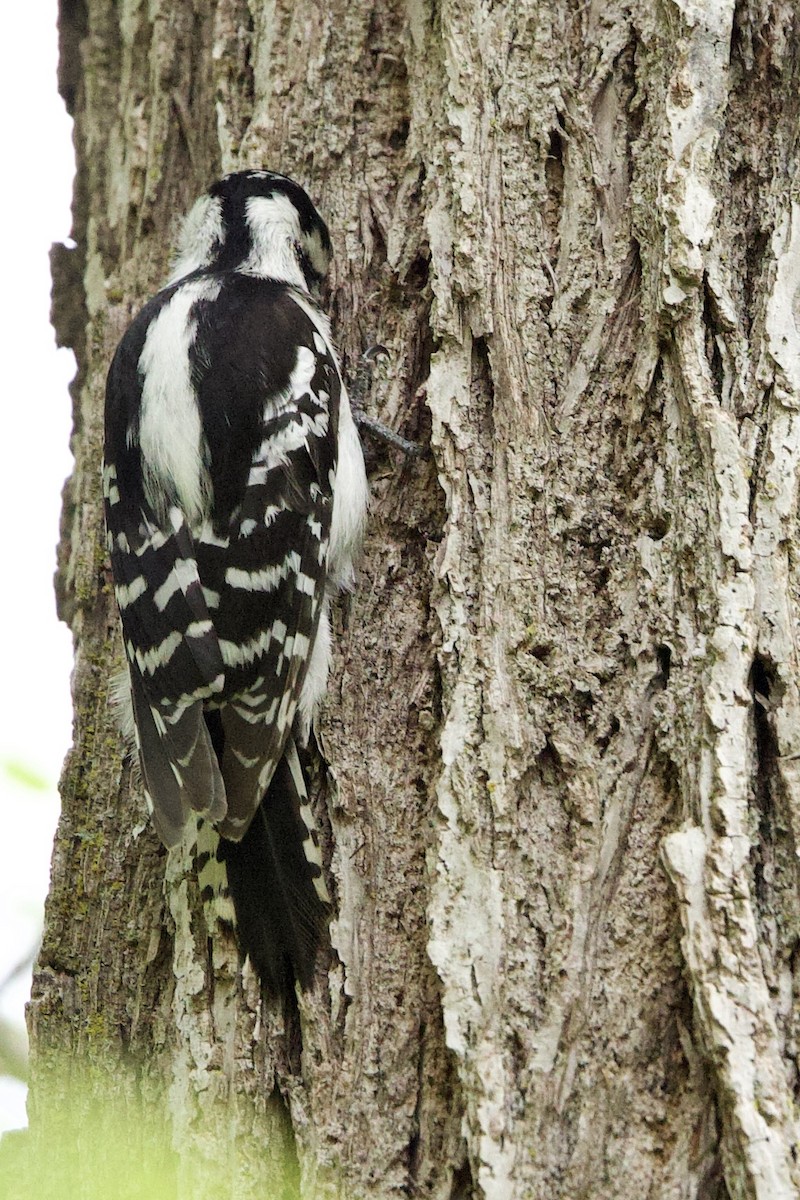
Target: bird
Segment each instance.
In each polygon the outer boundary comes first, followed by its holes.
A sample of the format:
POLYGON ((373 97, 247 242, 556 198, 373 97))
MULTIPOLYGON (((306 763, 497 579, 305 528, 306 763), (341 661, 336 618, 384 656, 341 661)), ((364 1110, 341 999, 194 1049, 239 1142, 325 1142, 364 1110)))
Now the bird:
POLYGON ((325 691, 331 658, 330 603, 338 592, 351 587, 365 531, 368 488, 363 454, 330 328, 317 296, 333 254, 329 230, 305 190, 287 176, 265 169, 230 173, 210 186, 185 217, 170 278, 131 321, 114 354, 107 377, 102 478, 107 542, 126 659, 121 692, 122 720, 156 831, 168 850, 183 841, 186 828, 197 829, 196 854, 204 903, 231 917, 239 942, 269 995, 311 985, 330 906, 317 832, 297 747, 307 742, 315 709, 325 691))

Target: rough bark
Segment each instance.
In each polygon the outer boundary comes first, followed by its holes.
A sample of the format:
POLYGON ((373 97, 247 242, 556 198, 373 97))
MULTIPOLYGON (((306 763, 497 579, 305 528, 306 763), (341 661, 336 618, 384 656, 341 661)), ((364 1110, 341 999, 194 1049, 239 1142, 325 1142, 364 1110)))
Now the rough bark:
POLYGON ((261 1194, 266 1183, 308 1196, 625 1197, 786 1200, 798 1193, 800 705, 797 681, 797 479, 800 462, 799 15, 785 0, 564 3, 560 0, 391 0, 384 5, 282 0, 62 0, 62 89, 77 117, 76 251, 57 257, 57 324, 77 353, 75 473, 66 497, 59 594, 76 639, 76 743, 66 767, 45 935, 31 1004, 33 1131, 45 1140, 68 1081, 46 1079, 60 1052, 94 1065, 89 1091, 143 1104, 140 1127, 166 1120, 165 1168, 180 1196, 261 1194), (319 797, 338 909, 331 969, 294 1013, 264 1009, 231 944, 207 948, 190 864, 160 851, 122 757, 106 693, 120 650, 102 545, 98 478, 102 384, 112 348, 133 311, 163 278, 178 217, 212 177, 241 165, 269 165, 302 180, 328 217, 337 254, 329 304, 347 364, 376 338, 391 349, 369 396, 369 411, 432 448, 423 464, 369 445, 373 508, 359 588, 338 610, 334 682, 317 731, 328 769, 319 797))

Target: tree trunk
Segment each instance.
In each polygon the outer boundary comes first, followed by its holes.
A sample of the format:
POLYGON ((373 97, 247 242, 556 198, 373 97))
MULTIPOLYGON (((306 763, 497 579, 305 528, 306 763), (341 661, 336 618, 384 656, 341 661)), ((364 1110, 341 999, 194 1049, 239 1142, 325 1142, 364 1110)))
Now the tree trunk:
POLYGON ((62 89, 77 121, 76 250, 55 256, 57 326, 77 352, 75 473, 66 497, 60 580, 61 609, 76 635, 75 745, 66 767, 46 926, 31 1006, 33 1135, 47 1147, 60 1120, 125 1121, 125 1152, 155 1161, 173 1196, 434 1197, 438 1200, 602 1197, 790 1200, 798 1191, 800 721, 796 494, 800 464, 799 14, 788 0, 571 1, 393 0, 372 6, 345 0, 62 0, 62 89), (298 178, 329 220, 336 254, 328 306, 351 379, 361 350, 376 340, 390 348, 367 397, 367 411, 432 449, 422 462, 367 441, 373 505, 358 589, 337 610, 333 680, 317 734, 328 770, 318 796, 337 911, 330 969, 293 1009, 264 1007, 231 942, 207 946, 191 863, 161 851, 124 758, 107 694, 122 655, 101 533, 99 473, 103 384, 113 347, 133 313, 164 279, 179 217, 214 177, 240 166, 267 166, 298 178))

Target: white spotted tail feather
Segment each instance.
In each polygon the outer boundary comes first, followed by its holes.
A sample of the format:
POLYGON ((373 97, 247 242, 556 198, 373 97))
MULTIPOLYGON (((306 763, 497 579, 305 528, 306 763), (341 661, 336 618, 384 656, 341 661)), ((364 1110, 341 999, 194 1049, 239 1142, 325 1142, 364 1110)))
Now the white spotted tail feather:
POLYGON ((328 265, 329 233, 304 192, 286 176, 242 171, 215 184, 190 213, 172 280, 141 311, 119 343, 107 384, 104 488, 108 542, 128 661, 132 712, 143 783, 157 830, 167 846, 176 844, 193 812, 206 818, 222 839, 216 856, 226 865, 241 941, 270 989, 277 991, 289 968, 301 983, 309 982, 325 898, 320 856, 294 739, 307 733, 315 705, 325 689, 330 656, 328 605, 335 590, 350 583, 365 521, 367 491, 363 459, 326 321, 309 293, 328 265))

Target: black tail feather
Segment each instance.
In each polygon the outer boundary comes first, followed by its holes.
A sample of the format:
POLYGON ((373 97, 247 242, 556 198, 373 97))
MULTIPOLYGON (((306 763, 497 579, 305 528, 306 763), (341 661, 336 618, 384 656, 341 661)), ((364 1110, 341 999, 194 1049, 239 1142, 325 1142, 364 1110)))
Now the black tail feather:
POLYGON ((248 954, 267 994, 284 995, 291 989, 293 978, 305 989, 314 978, 317 953, 329 921, 329 908, 320 898, 314 881, 317 870, 307 859, 303 845, 309 834, 301 815, 301 806, 308 803, 306 795, 300 793, 286 756, 278 765, 266 794, 244 838, 238 844, 221 838, 218 855, 226 864, 228 883, 236 914, 237 934, 243 955, 248 954))

